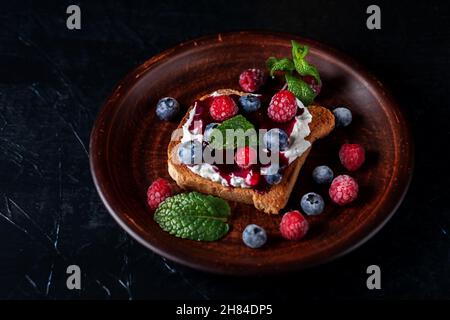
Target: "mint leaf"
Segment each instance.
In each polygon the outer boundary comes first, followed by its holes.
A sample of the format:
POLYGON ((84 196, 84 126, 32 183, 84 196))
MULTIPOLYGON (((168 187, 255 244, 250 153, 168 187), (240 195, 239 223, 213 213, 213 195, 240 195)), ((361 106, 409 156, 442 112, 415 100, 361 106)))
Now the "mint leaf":
POLYGON ((292 92, 305 106, 307 106, 312 103, 315 97, 315 94, 308 84, 301 79, 296 77, 286 73, 285 77, 288 85, 288 90, 292 92))
POLYGON ((228 204, 225 200, 209 195, 205 195, 195 192, 180 194, 168 198, 160 204, 154 215, 154 219, 163 230, 177 237, 199 241, 214 241, 219 239, 225 235, 229 229, 227 221, 230 215, 230 208, 228 204))
POLYGON ((303 45, 293 40, 291 40, 292 48, 292 56, 295 64, 296 59, 297 60, 302 60, 307 55, 309 51, 309 47, 307 45, 303 45))
POLYGON ((267 67, 270 71, 270 74, 273 78, 275 70, 276 71, 291 71, 295 70, 295 67, 293 62, 291 59, 285 58, 278 59, 274 57, 270 57, 266 62, 267 67))
POLYGON ((248 121, 243 115, 237 115, 225 121, 215 128, 211 134, 210 145, 212 148, 219 149, 232 149, 243 146, 248 145, 257 145, 257 135, 253 124, 248 121))
POLYGON ((321 84, 321 80, 318 72, 315 66, 314 66, 310 64, 305 60, 304 59, 296 61, 295 66, 296 71, 302 76, 309 75, 314 77, 316 81, 319 85, 321 84))
POLYGON ((321 80, 318 72, 315 66, 308 63, 305 59, 306 56, 309 52, 309 47, 305 45, 300 44, 295 41, 291 41, 292 43, 292 54, 294 62, 295 69, 300 75, 304 76, 308 75, 313 76, 318 84, 321 84, 321 80))
POLYGON ((276 71, 285 71, 285 76, 288 87, 289 90, 295 94, 297 98, 301 100, 306 106, 312 103, 316 95, 313 89, 299 76, 313 76, 317 84, 321 85, 321 81, 319 73, 316 67, 308 62, 305 58, 309 52, 309 47, 293 40, 291 41, 292 47, 292 60, 287 58, 278 59, 273 57, 269 58, 266 63, 271 75, 276 71))

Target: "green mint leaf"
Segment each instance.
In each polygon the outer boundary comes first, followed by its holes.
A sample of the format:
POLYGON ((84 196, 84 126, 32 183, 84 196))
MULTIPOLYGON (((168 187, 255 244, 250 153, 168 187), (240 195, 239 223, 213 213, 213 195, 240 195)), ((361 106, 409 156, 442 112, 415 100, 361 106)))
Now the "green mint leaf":
POLYGON ((225 121, 212 131, 210 142, 210 146, 215 149, 232 149, 248 145, 257 145, 257 136, 256 131, 252 123, 247 120, 243 115, 237 115, 225 121))
POLYGON ((274 57, 270 57, 266 62, 267 68, 270 70, 270 74, 273 78, 275 70, 276 71, 290 71, 288 72, 295 70, 295 67, 293 62, 291 59, 285 58, 278 59, 274 57))
POLYGON ((315 66, 308 63, 305 58, 309 51, 309 47, 305 45, 300 44, 295 41, 291 41, 292 43, 292 55, 294 63, 295 69, 300 75, 304 76, 308 75, 313 76, 318 84, 321 84, 321 80, 318 72, 315 66))
POLYGON ((305 58, 309 51, 309 47, 307 45, 303 45, 293 40, 291 41, 292 47, 292 57, 295 63, 296 60, 301 60, 305 58))
POLYGON ((296 77, 286 73, 285 77, 288 85, 288 90, 292 92, 305 106, 307 106, 312 103, 315 97, 315 94, 308 84, 301 79, 296 77))
POLYGON ((301 75, 304 76, 308 75, 313 76, 318 84, 321 84, 321 80, 318 72, 315 66, 314 66, 310 64, 305 60, 304 59, 296 61, 295 66, 296 71, 301 75))
POLYGON ((195 192, 180 194, 168 198, 160 204, 154 215, 154 219, 163 230, 177 237, 199 241, 214 241, 219 239, 225 235, 229 229, 227 222, 230 215, 230 208, 228 204, 225 200, 209 195, 205 195, 195 192))

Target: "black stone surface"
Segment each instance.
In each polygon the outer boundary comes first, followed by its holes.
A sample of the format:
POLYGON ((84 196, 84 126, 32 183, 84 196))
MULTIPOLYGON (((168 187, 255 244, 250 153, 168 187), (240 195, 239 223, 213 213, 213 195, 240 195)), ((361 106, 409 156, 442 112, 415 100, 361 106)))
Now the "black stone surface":
POLYGON ((66 8, 72 1, 3 1, 0 5, 0 299, 68 299, 72 298, 127 299, 244 299, 267 298, 306 300, 311 299, 450 298, 450 263, 449 149, 450 11, 446 2, 377 1, 382 11, 382 30, 372 31, 365 28, 367 1, 196 1, 169 0, 157 1, 81 1, 82 29, 70 32, 66 27, 66 8), (414 131, 416 146, 416 171, 409 193, 395 216, 377 235, 356 251, 332 263, 294 274, 259 278, 232 278, 201 273, 165 260, 135 242, 110 217, 94 189, 88 166, 88 141, 91 128, 100 107, 116 83, 132 69, 153 55, 180 42, 202 35, 242 29, 257 29, 292 32, 321 41, 349 54, 371 70, 393 93, 405 110, 414 131), (78 264, 83 271, 82 290, 69 291, 66 287, 66 266, 78 264), (366 266, 378 264, 382 271, 382 290, 370 291, 366 288, 366 266))

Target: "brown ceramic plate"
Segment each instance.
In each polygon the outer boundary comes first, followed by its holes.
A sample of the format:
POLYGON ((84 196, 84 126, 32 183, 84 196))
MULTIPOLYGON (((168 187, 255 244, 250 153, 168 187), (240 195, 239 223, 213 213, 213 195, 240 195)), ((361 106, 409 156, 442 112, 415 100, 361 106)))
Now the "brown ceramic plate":
POLYGON ((90 164, 96 187, 108 210, 120 225, 139 242, 164 257, 200 270, 229 274, 263 274, 299 269, 328 261, 347 253, 364 242, 383 226, 401 203, 410 182, 413 164, 412 142, 408 127, 400 110, 380 82, 355 63, 336 51, 319 43, 293 35, 272 33, 243 32, 209 36, 181 44, 150 59, 129 74, 116 88, 101 110, 92 132, 90 144, 90 164), (159 121, 155 115, 155 105, 159 98, 172 95, 186 108, 198 97, 219 88, 239 88, 237 79, 241 70, 250 67, 264 68, 266 58, 270 56, 290 56, 290 39, 310 45, 310 61, 318 67, 323 80, 323 90, 316 101, 331 108, 340 105, 348 106, 353 111, 354 121, 349 127, 335 130, 330 136, 316 143, 300 173, 297 184, 292 193, 287 208, 298 208, 301 195, 310 191, 320 192, 327 201, 325 212, 319 216, 308 218, 312 227, 304 240, 297 242, 286 241, 281 238, 278 227, 281 216, 271 216, 257 211, 253 206, 230 202, 232 210, 231 231, 220 241, 209 243, 178 239, 161 230, 146 207, 146 188, 157 177, 170 178, 167 171, 166 150, 171 134, 178 124, 159 121), (346 171, 338 162, 338 148, 345 142, 360 143, 367 148, 367 162, 353 175, 360 184, 360 197, 349 207, 337 207, 328 201, 327 190, 312 184, 311 173, 315 166, 325 164, 331 166, 337 175, 346 171), (248 249, 242 242, 241 233, 248 223, 255 223, 264 227, 269 233, 268 243, 259 250, 248 249))

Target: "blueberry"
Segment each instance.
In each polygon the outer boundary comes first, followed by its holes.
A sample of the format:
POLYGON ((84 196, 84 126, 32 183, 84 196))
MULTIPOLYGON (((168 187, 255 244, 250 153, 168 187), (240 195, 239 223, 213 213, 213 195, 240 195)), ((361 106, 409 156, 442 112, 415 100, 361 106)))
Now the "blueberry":
POLYGON ((255 95, 244 95, 239 98, 239 104, 244 111, 248 113, 251 112, 258 110, 261 106, 261 103, 259 98, 255 95))
POLYGON ((166 97, 159 100, 156 107, 156 115, 162 120, 173 120, 178 114, 180 110, 180 106, 178 102, 174 98, 168 97, 166 97))
POLYGON ((347 108, 343 107, 338 107, 333 110, 334 115, 336 120, 336 127, 345 127, 349 125, 352 121, 352 115, 351 111, 347 108))
POLYGON ((203 141, 210 142, 208 141, 212 138, 211 137, 213 130, 214 129, 220 124, 216 123, 213 122, 213 123, 208 124, 205 128, 205 130, 203 136, 203 141))
POLYGON ((276 162, 273 162, 268 165, 262 166, 260 170, 262 175, 272 175, 278 173, 280 170, 280 163, 276 162))
POLYGON ((253 224, 249 224, 244 230, 242 234, 242 237, 244 244, 251 248, 259 248, 265 244, 267 240, 267 234, 265 230, 261 227, 257 225, 253 224))
POLYGON ((289 144, 289 138, 287 134, 284 130, 278 128, 274 128, 266 132, 263 138, 264 146, 269 150, 277 149, 277 147, 279 151, 284 151, 288 148, 289 144))
POLYGON ((273 185, 280 183, 282 179, 282 175, 278 172, 274 174, 264 175, 264 177, 268 184, 273 185))
POLYGON ((308 215, 316 215, 320 214, 324 210, 325 204, 323 198, 318 194, 313 192, 309 192, 302 197, 301 202, 301 207, 304 213, 308 215))
POLYGON ((323 165, 315 168, 312 173, 313 179, 317 184, 330 184, 333 179, 334 175, 333 171, 327 166, 323 165))
POLYGON ((198 164, 202 163, 202 144, 199 142, 195 140, 191 140, 183 143, 179 145, 178 150, 178 156, 181 163, 188 165, 198 164))

